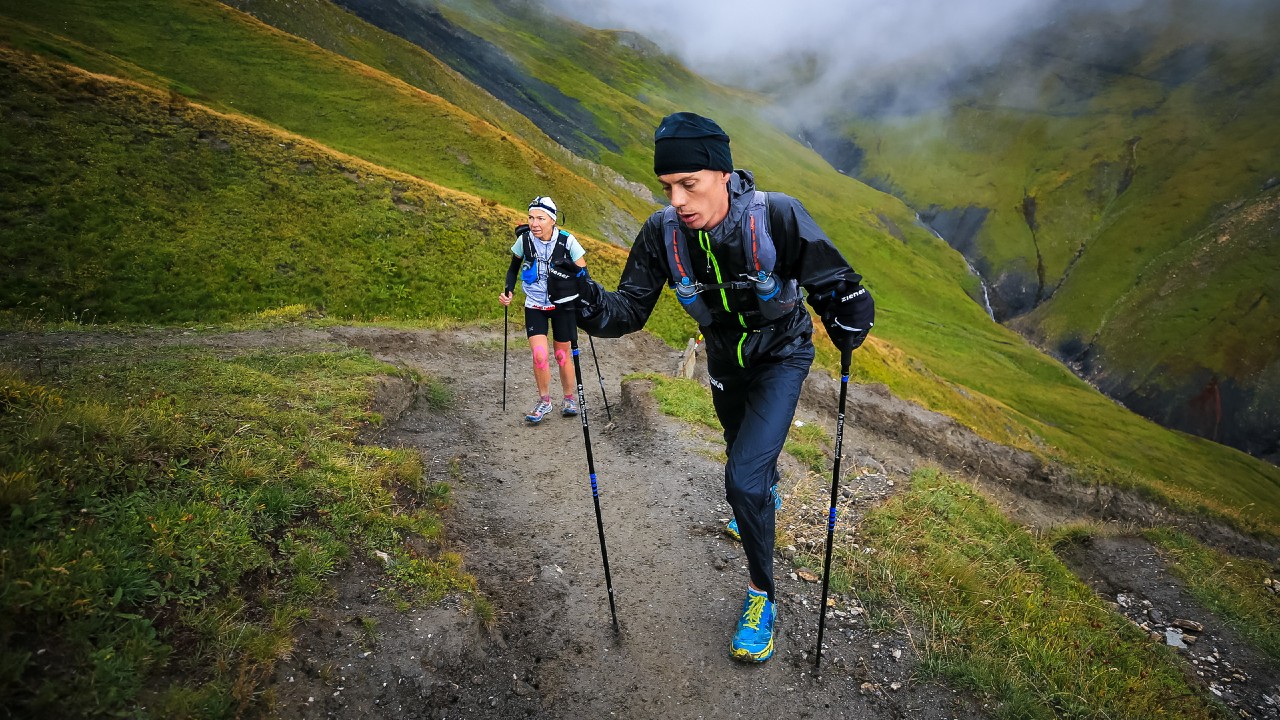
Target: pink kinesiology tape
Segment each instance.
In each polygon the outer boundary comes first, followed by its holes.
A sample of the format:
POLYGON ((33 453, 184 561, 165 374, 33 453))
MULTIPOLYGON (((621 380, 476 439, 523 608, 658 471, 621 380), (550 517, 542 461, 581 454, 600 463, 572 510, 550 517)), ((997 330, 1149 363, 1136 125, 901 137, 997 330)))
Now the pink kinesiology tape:
POLYGON ((533 362, 536 369, 549 369, 547 349, 543 347, 538 347, 533 349, 533 362))
POLYGON ((556 349, 555 354, 556 359, 559 366, 563 367, 568 359, 568 353, 561 349, 556 349))

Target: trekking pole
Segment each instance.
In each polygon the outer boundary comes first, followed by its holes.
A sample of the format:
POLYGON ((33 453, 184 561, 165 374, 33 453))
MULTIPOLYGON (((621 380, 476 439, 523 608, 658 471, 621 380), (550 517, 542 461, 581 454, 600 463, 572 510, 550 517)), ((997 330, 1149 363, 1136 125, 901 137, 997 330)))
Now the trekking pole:
POLYGON ((833 470, 828 521, 828 531, 825 556, 815 667, 815 674, 820 668, 825 617, 837 510, 836 507, 838 492, 847 391, 852 350, 843 350, 841 357, 841 385, 835 438, 833 470))
POLYGON ((611 422, 611 413, 609 404, 605 392, 605 388, 596 352, 594 346, 593 336, 588 335, 589 341, 593 356, 598 377, 603 400, 605 405, 607 415, 607 419, 611 422))
POLYGON ((505 413, 506 408, 507 370, 508 338, 508 314, 509 306, 504 305, 504 343, 503 366, 503 381, 502 408, 505 413))
POLYGON ((571 349, 577 382, 577 390, 582 427, 598 531, 609 603, 615 633, 620 633, 614 598, 614 590, 612 585, 596 476, 590 439, 588 417, 579 358, 580 352, 577 341, 576 321, 572 333, 571 349))

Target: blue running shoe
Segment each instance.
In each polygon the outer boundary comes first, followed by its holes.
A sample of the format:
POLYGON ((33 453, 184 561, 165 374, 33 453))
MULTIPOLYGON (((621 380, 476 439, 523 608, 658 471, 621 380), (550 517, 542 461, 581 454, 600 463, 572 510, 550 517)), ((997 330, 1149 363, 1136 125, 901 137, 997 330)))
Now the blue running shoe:
POLYGON ((734 540, 741 542, 741 537, 736 517, 730 520, 725 529, 725 533, 734 540))
MULTIPOLYGON (((741 542, 741 537, 736 517, 731 519, 725 529, 725 533, 735 540, 741 542)), ((782 501, 776 485, 770 487, 774 503, 775 512, 780 509, 782 501)))
POLYGON ((775 604, 768 599, 767 593, 755 590, 749 587, 742 614, 731 647, 731 654, 734 659, 750 662, 764 662, 772 656, 775 647, 773 633, 776 616, 775 604))

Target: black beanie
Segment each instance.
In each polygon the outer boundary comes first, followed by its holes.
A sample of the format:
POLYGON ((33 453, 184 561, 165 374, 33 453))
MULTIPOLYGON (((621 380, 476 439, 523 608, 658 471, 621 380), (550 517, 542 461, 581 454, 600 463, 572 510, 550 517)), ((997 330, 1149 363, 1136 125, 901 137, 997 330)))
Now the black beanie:
POLYGON ((659 176, 673 173, 692 172, 707 169, 731 172, 733 167, 729 138, 715 121, 690 112, 677 112, 664 118, 655 132, 654 173, 659 176))

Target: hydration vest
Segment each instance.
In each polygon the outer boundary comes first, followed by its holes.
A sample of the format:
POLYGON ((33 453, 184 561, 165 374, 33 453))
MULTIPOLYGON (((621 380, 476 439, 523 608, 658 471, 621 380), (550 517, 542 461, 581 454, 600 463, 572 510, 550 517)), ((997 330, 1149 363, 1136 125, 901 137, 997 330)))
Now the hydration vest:
MULTIPOLYGON (((576 271, 578 270, 571 258, 567 245, 569 234, 562 229, 557 228, 557 233, 551 253, 548 259, 547 286, 547 299, 553 306, 572 301, 577 297, 576 271)), ((521 280, 529 285, 539 281, 537 264, 539 257, 534 244, 535 240, 527 225, 523 224, 516 228, 516 233, 521 237, 523 244, 523 261, 521 267, 521 280)))
MULTIPOLYGON (((715 271, 718 282, 714 284, 702 283, 693 274, 687 242, 674 208, 668 205, 663 212, 664 243, 673 281, 671 286, 683 308, 702 327, 711 325, 714 319, 710 303, 703 296, 703 292, 715 290, 751 290, 756 299, 756 311, 769 322, 785 316, 795 308, 799 297, 798 282, 794 279, 779 279, 773 273, 776 261, 776 251, 770 232, 767 192, 753 190, 754 194, 742 219, 740 229, 747 267, 732 280, 726 280, 721 274, 722 268, 716 263, 715 271)), ((725 300, 722 312, 733 313, 725 300)), ((739 322, 746 326, 745 320, 740 317, 739 322)), ((708 257, 715 259, 708 248, 708 257)))

